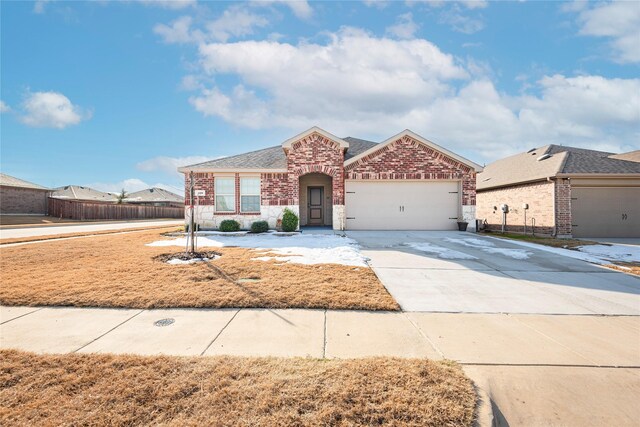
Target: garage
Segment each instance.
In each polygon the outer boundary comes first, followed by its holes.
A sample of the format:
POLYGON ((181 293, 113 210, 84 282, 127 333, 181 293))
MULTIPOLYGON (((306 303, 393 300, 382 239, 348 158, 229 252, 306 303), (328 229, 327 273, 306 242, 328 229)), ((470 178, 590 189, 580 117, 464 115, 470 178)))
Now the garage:
POLYGON ((579 187, 573 186, 571 193, 572 233, 574 237, 640 237, 640 187, 579 187))
POLYGON ((346 229, 351 230, 453 230, 457 229, 457 222, 460 206, 459 181, 426 181, 392 180, 352 181, 346 180, 345 189, 346 229))

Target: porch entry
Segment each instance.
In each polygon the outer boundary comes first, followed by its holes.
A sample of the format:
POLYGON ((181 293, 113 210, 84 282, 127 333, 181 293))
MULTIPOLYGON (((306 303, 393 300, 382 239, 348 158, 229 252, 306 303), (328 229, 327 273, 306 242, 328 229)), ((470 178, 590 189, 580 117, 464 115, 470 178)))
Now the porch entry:
POLYGON ((308 194, 307 198, 308 202, 308 225, 324 225, 324 187, 308 187, 308 194))
POLYGON ((311 173, 303 175, 299 179, 299 199, 300 227, 311 226, 315 227, 332 225, 333 194, 332 189, 332 177, 325 174, 317 173, 311 173))

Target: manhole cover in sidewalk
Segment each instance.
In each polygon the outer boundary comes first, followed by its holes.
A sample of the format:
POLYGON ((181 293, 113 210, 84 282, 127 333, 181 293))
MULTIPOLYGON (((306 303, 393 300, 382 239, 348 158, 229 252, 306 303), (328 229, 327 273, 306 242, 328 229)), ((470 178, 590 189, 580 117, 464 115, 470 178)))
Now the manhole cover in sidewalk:
POLYGON ((174 323, 175 321, 175 319, 171 318, 164 318, 166 319, 161 319, 154 322, 154 325, 158 327, 161 327, 168 326, 174 323))

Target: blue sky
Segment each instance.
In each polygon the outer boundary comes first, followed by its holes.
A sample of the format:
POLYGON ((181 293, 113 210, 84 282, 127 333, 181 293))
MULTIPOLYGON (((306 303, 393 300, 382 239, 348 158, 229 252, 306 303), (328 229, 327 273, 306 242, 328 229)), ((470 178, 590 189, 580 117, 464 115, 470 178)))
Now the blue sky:
POLYGON ((300 2, 267 1, 243 3, 144 0, 128 1, 71 2, 65 1, 1 2, 0 167, 3 172, 47 186, 88 185, 107 191, 136 190, 155 184, 178 192, 182 185, 176 166, 274 145, 316 124, 339 136, 352 136, 381 141, 407 128, 476 162, 486 163, 522 150, 551 143, 620 152, 640 149, 640 2, 418 2, 300 2))

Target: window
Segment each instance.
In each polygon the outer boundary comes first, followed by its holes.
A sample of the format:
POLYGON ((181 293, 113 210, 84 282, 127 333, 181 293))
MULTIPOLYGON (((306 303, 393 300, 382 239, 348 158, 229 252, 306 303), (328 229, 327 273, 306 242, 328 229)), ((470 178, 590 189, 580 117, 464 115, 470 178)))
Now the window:
POLYGON ((231 177, 214 177, 215 185, 215 210, 218 212, 235 212, 235 178, 231 177))
POLYGON ((256 177, 242 177, 240 180, 240 190, 241 212, 260 212, 260 178, 256 177))

